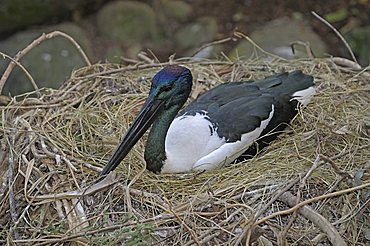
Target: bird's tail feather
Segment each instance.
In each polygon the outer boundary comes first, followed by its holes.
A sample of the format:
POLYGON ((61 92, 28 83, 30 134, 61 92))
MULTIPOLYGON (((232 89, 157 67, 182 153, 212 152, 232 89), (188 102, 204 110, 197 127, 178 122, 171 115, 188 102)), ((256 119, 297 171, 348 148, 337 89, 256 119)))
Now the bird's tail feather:
POLYGON ((303 104, 303 105, 307 105, 310 99, 315 93, 315 89, 314 80, 312 76, 303 73, 299 70, 297 70, 289 73, 287 72, 281 74, 275 75, 270 76, 263 80, 254 82, 254 84, 260 87, 261 89, 266 91, 273 95, 279 95, 283 94, 291 96, 291 100, 296 100, 303 104))

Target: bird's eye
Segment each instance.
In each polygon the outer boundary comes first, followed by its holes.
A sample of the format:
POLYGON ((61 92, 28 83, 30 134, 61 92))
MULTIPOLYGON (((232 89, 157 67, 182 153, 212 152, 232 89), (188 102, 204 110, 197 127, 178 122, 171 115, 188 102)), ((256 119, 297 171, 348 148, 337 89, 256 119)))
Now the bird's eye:
POLYGON ((166 86, 162 87, 161 91, 163 92, 167 92, 171 90, 173 88, 170 86, 166 86))

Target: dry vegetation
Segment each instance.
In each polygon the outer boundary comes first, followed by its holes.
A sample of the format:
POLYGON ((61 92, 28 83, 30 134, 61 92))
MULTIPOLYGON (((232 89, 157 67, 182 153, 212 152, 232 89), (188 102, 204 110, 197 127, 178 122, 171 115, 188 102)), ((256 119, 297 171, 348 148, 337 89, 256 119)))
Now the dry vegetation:
POLYGON ((78 70, 59 90, 43 89, 38 91, 38 97, 13 98, 9 105, 1 107, 0 201, 0 244, 29 243, 39 245, 77 243, 84 245, 98 244, 153 245, 205 245, 251 243, 258 245, 280 244, 301 245, 323 244, 346 245, 364 245, 369 243, 369 227, 370 113, 370 88, 368 69, 356 70, 338 66, 332 59, 318 59, 287 61, 276 57, 268 61, 260 58, 234 62, 226 60, 208 61, 175 60, 171 62, 189 66, 194 76, 193 98, 203 91, 225 81, 255 80, 279 72, 299 69, 314 76, 318 87, 318 93, 308 107, 301 110, 288 129, 264 151, 253 159, 206 173, 156 175, 146 170, 142 156, 145 140, 141 140, 116 171, 97 183, 99 170, 105 165, 116 145, 145 100, 151 78, 163 64, 138 64, 131 66, 121 66, 109 64, 98 64, 78 70))

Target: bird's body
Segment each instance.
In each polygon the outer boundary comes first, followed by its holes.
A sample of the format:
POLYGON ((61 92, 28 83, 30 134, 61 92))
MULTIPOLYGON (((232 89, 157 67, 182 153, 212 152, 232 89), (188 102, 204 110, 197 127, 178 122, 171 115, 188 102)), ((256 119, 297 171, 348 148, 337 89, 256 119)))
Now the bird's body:
POLYGON ((148 170, 158 173, 172 173, 187 172, 197 170, 208 170, 228 164, 244 154, 254 154, 258 148, 250 146, 257 141, 260 149, 277 136, 269 134, 274 131, 282 130, 289 121, 296 115, 298 103, 306 105, 315 91, 312 77, 299 71, 274 75, 259 81, 236 82, 222 84, 204 93, 191 103, 179 113, 178 112, 186 100, 190 92, 192 76, 189 70, 179 66, 168 66, 160 71, 154 78, 149 98, 135 121, 124 138, 102 174, 106 174, 115 168, 128 152, 133 145, 149 126, 153 122, 152 128, 149 134, 145 152, 145 158, 148 170))

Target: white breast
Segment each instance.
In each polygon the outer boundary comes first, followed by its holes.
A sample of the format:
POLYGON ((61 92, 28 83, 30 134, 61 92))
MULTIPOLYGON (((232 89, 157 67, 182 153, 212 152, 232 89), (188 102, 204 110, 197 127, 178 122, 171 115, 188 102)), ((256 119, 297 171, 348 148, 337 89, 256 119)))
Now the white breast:
POLYGON ((228 164, 241 155, 260 136, 262 132, 267 126, 274 114, 274 105, 273 104, 268 119, 262 121, 260 125, 250 132, 243 134, 240 141, 232 142, 227 143, 225 138, 218 136, 216 129, 207 118, 206 114, 197 114, 194 116, 184 116, 176 118, 171 124, 166 137, 165 143, 166 159, 161 172, 164 173, 172 173, 187 172, 195 170, 209 170, 220 166, 224 164, 228 164))
POLYGON ((174 119, 174 120, 171 124, 166 136, 165 145, 166 156, 167 158, 161 171, 163 173, 169 173, 188 172, 192 170, 194 164, 202 157, 207 155, 225 143, 225 139, 220 138, 217 134, 211 122, 207 120, 207 116, 203 114, 198 113, 194 116, 182 116, 174 119))

